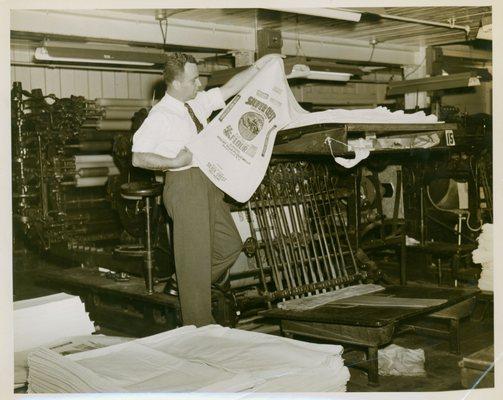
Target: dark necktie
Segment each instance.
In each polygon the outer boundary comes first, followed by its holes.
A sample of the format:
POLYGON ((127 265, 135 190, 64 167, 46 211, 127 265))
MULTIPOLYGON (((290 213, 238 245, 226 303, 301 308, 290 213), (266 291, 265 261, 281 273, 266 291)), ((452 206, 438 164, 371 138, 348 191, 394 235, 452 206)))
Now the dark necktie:
POLYGON ((203 130, 203 126, 196 116, 192 108, 188 103, 184 103, 185 106, 190 116, 196 127, 197 133, 201 132, 203 130))

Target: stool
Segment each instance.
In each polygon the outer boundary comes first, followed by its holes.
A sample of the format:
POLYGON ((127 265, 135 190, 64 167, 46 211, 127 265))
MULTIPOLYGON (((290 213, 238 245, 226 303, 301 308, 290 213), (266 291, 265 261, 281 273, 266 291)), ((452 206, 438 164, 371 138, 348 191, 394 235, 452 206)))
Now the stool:
POLYGON ((124 199, 133 200, 145 200, 146 227, 145 232, 145 244, 144 271, 144 275, 147 293, 152 295, 153 291, 153 263, 151 239, 151 210, 155 205, 155 200, 152 205, 152 200, 161 195, 163 191, 163 184, 158 182, 139 181, 135 182, 130 182, 121 185, 121 195, 124 199))

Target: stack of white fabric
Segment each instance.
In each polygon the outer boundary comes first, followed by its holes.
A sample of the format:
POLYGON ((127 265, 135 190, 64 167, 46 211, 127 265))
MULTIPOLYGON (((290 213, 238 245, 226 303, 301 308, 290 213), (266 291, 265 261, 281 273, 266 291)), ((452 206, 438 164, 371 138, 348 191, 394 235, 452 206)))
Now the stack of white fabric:
POLYGON ((325 392, 345 391, 350 372, 343 363, 341 346, 309 343, 265 334, 210 325, 202 328, 187 326, 156 335, 109 347, 66 356, 62 356, 48 349, 41 348, 29 355, 29 393, 144 392, 239 392, 243 391, 260 392, 325 392))
POLYGON ((490 291, 493 291, 493 224, 484 224, 482 227, 482 232, 477 239, 479 247, 472 252, 472 258, 474 263, 478 263, 482 265, 482 269, 480 278, 478 282, 479 289, 490 291))
POLYGON ((78 296, 72 296, 65 293, 59 293, 53 295, 14 302, 13 307, 14 311, 13 324, 14 331, 15 387, 24 386, 27 376, 27 356, 35 347, 61 344, 71 342, 70 338, 83 337, 89 337, 95 330, 94 326, 89 317, 84 305, 78 296))
POLYGON ((296 115, 290 123, 282 129, 290 129, 302 126, 326 123, 405 123, 409 124, 420 123, 437 123, 439 122, 435 114, 427 115, 422 111, 416 112, 411 114, 407 114, 401 110, 392 112, 384 106, 370 109, 332 109, 324 111, 311 113, 300 113, 296 115))

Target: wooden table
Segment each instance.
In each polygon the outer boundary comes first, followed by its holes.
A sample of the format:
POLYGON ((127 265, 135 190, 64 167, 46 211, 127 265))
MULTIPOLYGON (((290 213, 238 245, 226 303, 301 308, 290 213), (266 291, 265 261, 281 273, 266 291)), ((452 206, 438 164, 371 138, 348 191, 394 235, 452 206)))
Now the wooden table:
POLYGON ((72 294, 80 296, 84 302, 92 320, 110 329, 116 330, 134 336, 143 336, 150 335, 175 328, 179 322, 179 303, 177 297, 157 292, 149 295, 146 291, 144 278, 130 276, 129 281, 119 282, 112 279, 107 279, 106 274, 95 269, 83 268, 68 268, 48 267, 38 272, 35 277, 36 281, 41 285, 63 291, 72 294))
POLYGON ((368 374, 368 383, 372 385, 378 385, 378 348, 391 342, 393 335, 400 325, 411 323, 416 319, 454 305, 475 296, 479 289, 466 289, 414 286, 388 286, 384 291, 378 293, 384 296, 391 296, 405 298, 430 299, 444 299, 445 303, 440 305, 421 308, 378 306, 348 306, 330 303, 323 305, 311 310, 299 311, 276 309, 268 310, 262 313, 265 316, 279 320, 282 332, 286 336, 291 337, 295 335, 320 339, 366 348, 367 360, 364 367, 368 374))

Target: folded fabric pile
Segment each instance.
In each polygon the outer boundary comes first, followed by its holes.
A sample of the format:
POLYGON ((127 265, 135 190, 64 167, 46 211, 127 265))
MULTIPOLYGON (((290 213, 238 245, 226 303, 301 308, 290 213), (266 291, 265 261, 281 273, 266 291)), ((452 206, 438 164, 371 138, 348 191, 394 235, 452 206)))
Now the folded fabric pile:
POLYGON ((472 252, 473 263, 480 263, 482 266, 481 276, 478 282, 478 287, 482 290, 493 291, 493 224, 484 224, 482 227, 482 232, 477 239, 479 247, 472 252))
POLYGON ((296 114, 292 121, 282 129, 290 129, 302 126, 329 123, 404 123, 408 124, 421 123, 435 123, 439 122, 437 118, 434 114, 428 115, 421 111, 410 114, 406 114, 403 110, 391 111, 385 107, 378 107, 370 109, 332 109, 324 111, 309 113, 302 113, 296 114))
POLYGON ((315 344, 260 333, 244 331, 213 325, 200 328, 188 326, 152 336, 100 349, 64 356, 43 347, 28 356, 29 372, 29 393, 153 392, 323 392, 345 391, 350 376, 341 356, 343 348, 337 345, 315 344))

